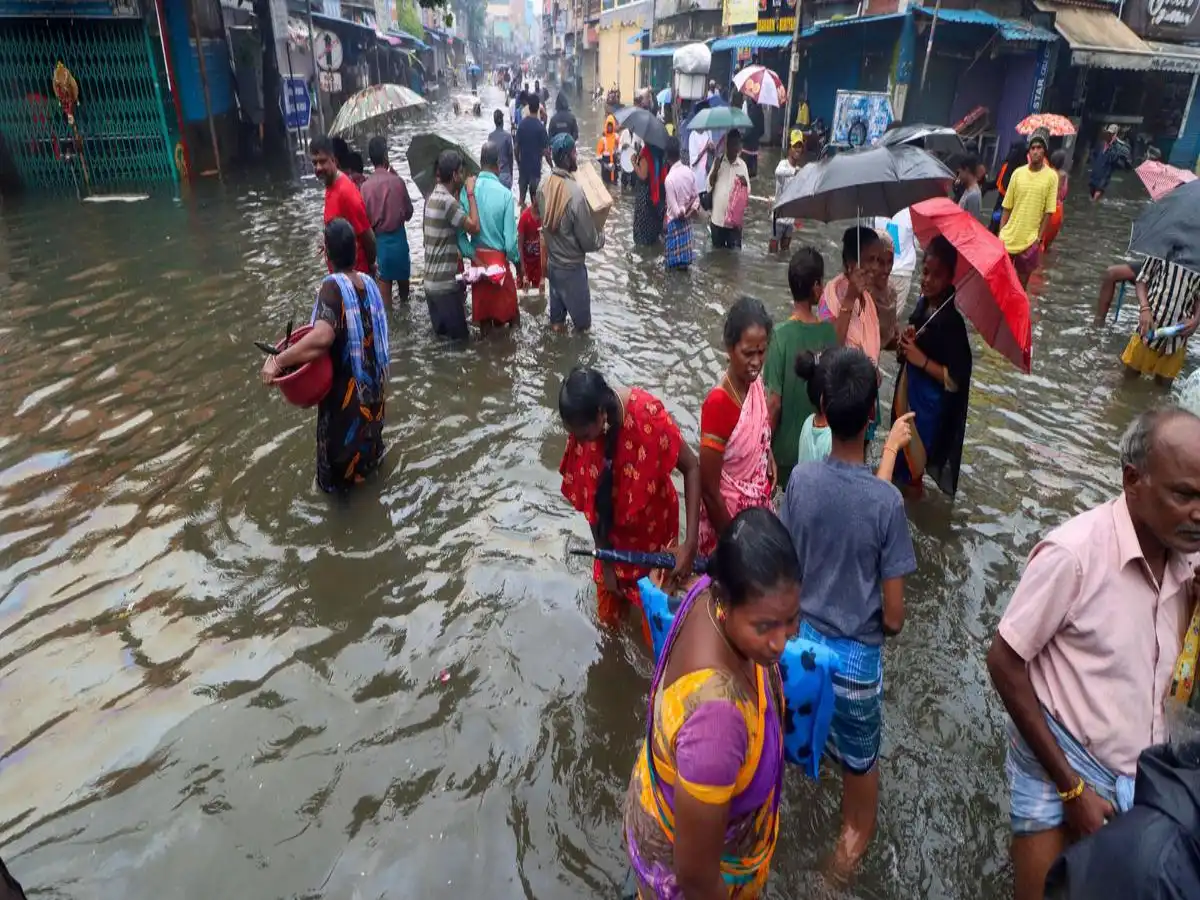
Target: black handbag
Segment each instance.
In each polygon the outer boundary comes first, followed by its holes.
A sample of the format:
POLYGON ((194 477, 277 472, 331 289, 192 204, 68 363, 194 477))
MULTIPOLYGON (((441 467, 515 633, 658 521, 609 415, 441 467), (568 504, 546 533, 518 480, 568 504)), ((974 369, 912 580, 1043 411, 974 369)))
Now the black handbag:
POLYGON ((711 192, 707 191, 699 193, 699 200, 701 208, 708 212, 711 212, 713 204, 712 203, 712 197, 711 192))

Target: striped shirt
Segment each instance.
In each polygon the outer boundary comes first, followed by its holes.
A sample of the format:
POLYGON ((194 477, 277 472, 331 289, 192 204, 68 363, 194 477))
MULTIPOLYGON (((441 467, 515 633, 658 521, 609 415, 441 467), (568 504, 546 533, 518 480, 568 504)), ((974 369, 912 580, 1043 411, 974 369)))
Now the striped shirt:
POLYGON ((460 254, 457 242, 457 233, 467 218, 460 205, 440 181, 426 200, 423 224, 425 267, 425 292, 441 293, 453 291, 457 288, 456 276, 459 270, 460 254))
MULTIPOLYGON (((1157 258, 1147 258, 1138 276, 1138 281, 1147 284, 1148 303, 1151 309, 1153 328, 1160 329, 1187 322, 1195 315, 1198 296, 1200 296, 1200 275, 1177 265, 1157 258)), ((1185 337, 1174 337, 1147 342, 1148 346, 1156 352, 1169 357, 1187 342, 1185 337)))

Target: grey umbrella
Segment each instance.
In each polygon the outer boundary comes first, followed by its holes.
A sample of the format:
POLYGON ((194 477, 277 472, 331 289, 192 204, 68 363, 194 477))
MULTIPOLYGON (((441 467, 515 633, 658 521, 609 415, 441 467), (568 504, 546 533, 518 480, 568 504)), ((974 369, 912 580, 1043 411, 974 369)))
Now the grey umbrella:
POLYGON ((891 217, 901 210, 923 200, 946 195, 953 180, 953 173, 942 163, 926 151, 904 144, 894 146, 878 146, 839 154, 823 161, 803 167, 777 199, 774 209, 778 217, 810 219, 827 222, 865 217, 891 217))
POLYGON ((625 107, 615 111, 614 115, 619 125, 639 137, 647 144, 665 150, 669 136, 664 123, 655 116, 650 111, 640 107, 625 107))
POLYGON ((1200 180, 1177 187, 1158 201, 1148 206, 1134 223, 1129 248, 1130 252, 1164 260, 1200 274, 1200 243, 1196 240, 1200 231, 1200 180))
POLYGON ((425 198, 429 197, 437 183, 435 170, 438 157, 444 150, 455 150, 462 158, 467 175, 478 175, 480 171, 479 163, 464 147, 438 134, 430 133, 422 133, 413 137, 406 152, 412 178, 425 198))
POLYGON ((961 137, 952 127, 923 124, 911 124, 891 128, 882 135, 876 143, 881 146, 891 146, 906 144, 922 148, 944 159, 967 152, 961 137))

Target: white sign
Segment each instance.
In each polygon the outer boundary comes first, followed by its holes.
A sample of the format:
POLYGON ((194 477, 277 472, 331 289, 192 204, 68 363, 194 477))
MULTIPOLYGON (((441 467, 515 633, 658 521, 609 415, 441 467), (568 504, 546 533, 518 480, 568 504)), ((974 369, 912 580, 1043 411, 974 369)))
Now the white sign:
POLYGON ((341 41, 336 34, 327 30, 319 30, 314 36, 314 49, 318 68, 327 73, 337 72, 341 68, 343 60, 343 49, 341 41))
POLYGON ((328 93, 340 93, 342 90, 342 78, 340 73, 323 71, 319 73, 319 81, 321 89, 328 93))
POLYGON ((1197 13, 1197 3, 1193 0, 1150 0, 1147 4, 1147 16, 1151 25, 1173 27, 1181 29, 1186 29, 1190 26, 1197 13))

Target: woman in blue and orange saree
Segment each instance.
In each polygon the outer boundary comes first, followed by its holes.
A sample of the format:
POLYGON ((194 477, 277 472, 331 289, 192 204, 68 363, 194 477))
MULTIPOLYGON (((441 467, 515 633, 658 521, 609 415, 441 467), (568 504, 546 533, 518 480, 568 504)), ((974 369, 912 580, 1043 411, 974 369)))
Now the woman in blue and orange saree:
POLYGON ((640 900, 680 900, 691 897, 725 897, 731 900, 757 900, 764 892, 779 831, 783 770, 782 685, 778 664, 787 643, 799 628, 798 562, 788 531, 771 510, 753 506, 738 514, 720 537, 707 574, 693 585, 678 610, 656 667, 650 693, 646 738, 638 753, 625 803, 624 831, 640 900))
POLYGON ((356 240, 352 226, 344 218, 333 219, 325 228, 325 250, 332 271, 322 282, 313 308, 310 331, 290 347, 276 355, 268 357, 263 368, 263 381, 271 383, 285 371, 328 353, 332 359, 332 387, 318 405, 316 437, 317 451, 316 471, 317 484, 324 492, 341 492, 362 481, 377 468, 384 454, 383 432, 389 358, 387 322, 382 296, 372 278, 355 270, 356 240))
POLYGON ((900 340, 897 356, 901 364, 892 405, 893 423, 909 412, 914 413, 914 434, 895 465, 893 482, 919 496, 924 475, 928 473, 943 492, 952 496, 956 493, 964 443, 972 368, 972 357, 966 323, 955 305, 954 276, 958 253, 945 237, 937 236, 927 246, 922 270, 921 295, 900 340))

